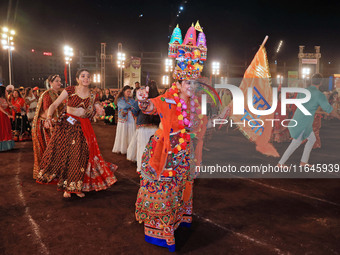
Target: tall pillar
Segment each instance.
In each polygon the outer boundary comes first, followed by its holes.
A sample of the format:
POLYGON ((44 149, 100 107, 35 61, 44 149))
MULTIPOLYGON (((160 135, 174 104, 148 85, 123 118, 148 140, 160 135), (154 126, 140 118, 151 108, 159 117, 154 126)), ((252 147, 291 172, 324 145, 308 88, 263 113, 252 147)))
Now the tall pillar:
POLYGON ((105 85, 106 79, 105 79, 106 77, 106 72, 105 74, 106 68, 105 69, 106 59, 106 43, 101 43, 101 77, 100 75, 101 79, 101 88, 104 89, 106 88, 106 83, 105 85))
POLYGON ((315 56, 317 60, 316 69, 316 73, 319 73, 320 71, 320 61, 321 55, 320 50, 320 46, 315 46, 315 50, 316 52, 315 56))
POLYGON ((302 59, 304 56, 304 52, 303 54, 304 48, 306 46, 300 45, 299 48, 299 52, 298 56, 299 60, 299 69, 298 71, 300 80, 302 77, 302 59))

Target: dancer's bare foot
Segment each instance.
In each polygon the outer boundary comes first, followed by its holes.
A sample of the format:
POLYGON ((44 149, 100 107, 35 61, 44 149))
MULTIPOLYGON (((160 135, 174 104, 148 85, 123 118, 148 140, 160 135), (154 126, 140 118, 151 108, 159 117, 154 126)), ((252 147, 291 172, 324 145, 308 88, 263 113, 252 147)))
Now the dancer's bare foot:
POLYGON ((65 191, 63 195, 64 198, 70 198, 71 197, 71 193, 65 191))
POLYGON ((302 162, 300 162, 300 166, 304 166, 309 168, 313 166, 308 163, 302 162))
POLYGON ((81 198, 85 197, 85 194, 83 193, 76 193, 77 196, 81 198))
POLYGON ((287 167, 287 165, 278 163, 277 166, 280 167, 287 167))

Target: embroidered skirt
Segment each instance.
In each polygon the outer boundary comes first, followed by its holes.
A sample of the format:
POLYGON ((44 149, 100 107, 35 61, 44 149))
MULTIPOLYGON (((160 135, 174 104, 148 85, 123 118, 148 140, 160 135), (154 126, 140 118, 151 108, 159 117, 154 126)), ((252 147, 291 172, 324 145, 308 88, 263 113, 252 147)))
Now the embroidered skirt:
POLYGON ((11 124, 10 120, 7 115, 0 111, 0 151, 4 151, 11 150, 14 146, 14 142, 12 137, 12 133, 11 124))
MULTIPOLYGON (((136 207, 136 220, 141 223, 144 222, 144 226, 145 240, 150 243, 167 248, 171 251, 175 251, 175 242, 174 231, 181 225, 190 226, 192 219, 192 186, 193 182, 190 176, 189 155, 187 150, 183 150, 176 154, 169 153, 164 170, 159 180, 156 180, 156 176, 155 171, 148 163, 153 152, 154 144, 160 139, 155 135, 150 140, 146 147, 145 151, 142 158, 140 188, 137 196, 136 207)), ((170 141, 173 149, 178 143, 179 135, 170 136, 170 141)))
POLYGON ((56 179, 58 184, 58 189, 73 193, 79 193, 83 191, 102 190, 106 189, 117 181, 114 172, 118 167, 112 163, 105 162, 99 150, 95 135, 89 119, 85 118, 81 118, 67 114, 61 121, 61 124, 57 126, 45 151, 40 164, 40 169, 37 181, 39 183, 49 183, 56 179), (77 120, 74 124, 67 121, 69 116, 77 120))
POLYGON ((32 126, 32 136, 34 155, 34 157, 33 178, 36 179, 40 168, 39 167, 41 160, 42 157, 46 149, 51 137, 52 131, 52 129, 45 129, 44 127, 45 119, 40 117, 39 117, 36 122, 36 123, 37 124, 32 126))

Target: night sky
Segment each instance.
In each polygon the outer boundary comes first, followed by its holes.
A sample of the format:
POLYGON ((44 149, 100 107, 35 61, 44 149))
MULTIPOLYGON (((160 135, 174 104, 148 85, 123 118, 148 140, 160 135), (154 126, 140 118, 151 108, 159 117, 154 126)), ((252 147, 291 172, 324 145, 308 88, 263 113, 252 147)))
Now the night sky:
POLYGON ((135 1, 127 0, 123 1, 101 0, 61 0, 57 1, 41 0, 28 1, 18 0, 2 0, 0 6, 0 16, 4 25, 8 21, 16 30, 15 44, 17 49, 28 49, 32 48, 62 51, 63 44, 68 43, 75 49, 94 53, 95 50, 100 50, 100 42, 106 42, 108 46, 107 51, 116 52, 117 43, 122 41, 124 51, 161 51, 166 52, 168 42, 169 26, 179 24, 184 36, 191 23, 199 20, 207 36, 208 52, 208 60, 225 60, 230 63, 241 63, 252 58, 265 36, 270 35, 266 46, 269 57, 269 62, 273 60, 275 50, 280 40, 285 41, 277 60, 297 65, 298 45, 306 45, 306 51, 314 52, 314 45, 321 45, 322 61, 340 66, 340 2, 322 1, 318 6, 311 2, 295 1, 271 1, 267 0, 237 1, 203 1, 199 0, 177 1, 162 0, 156 1, 135 1), (181 3, 184 9, 178 18, 176 17, 181 3))

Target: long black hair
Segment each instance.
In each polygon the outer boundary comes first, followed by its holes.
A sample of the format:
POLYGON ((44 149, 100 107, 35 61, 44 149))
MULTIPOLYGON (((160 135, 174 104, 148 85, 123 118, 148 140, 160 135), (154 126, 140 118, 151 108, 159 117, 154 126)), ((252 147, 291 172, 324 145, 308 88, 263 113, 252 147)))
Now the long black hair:
POLYGON ((129 89, 132 90, 132 89, 129 85, 125 85, 121 90, 115 99, 114 103, 116 104, 114 105, 117 105, 118 99, 124 96, 124 92, 129 89))
POLYGON ((0 98, 5 98, 6 100, 6 87, 4 86, 0 86, 0 98))
MULTIPOLYGON (((84 68, 80 69, 79 69, 76 74, 76 78, 78 78, 79 80, 80 74, 84 71, 85 71, 89 73, 91 76, 91 73, 88 69, 84 68)), ((90 83, 89 87, 91 91, 93 90, 92 83, 90 83)), ((79 85, 79 84, 77 81, 78 85, 79 85)))
POLYGON ((150 81, 150 82, 148 86, 149 86, 149 98, 154 98, 160 95, 159 94, 159 93, 156 82, 154 80, 150 81))
POLYGON ((48 78, 48 82, 51 83, 58 77, 60 77, 60 75, 58 74, 53 74, 55 75, 50 75, 48 78))
POLYGON ((17 92, 18 94, 18 98, 22 98, 22 96, 19 90, 17 89, 15 89, 12 94, 13 99, 14 97, 14 92, 17 92))
POLYGON ((27 87, 25 90, 24 98, 28 97, 30 91, 32 91, 32 88, 31 87, 27 87))

